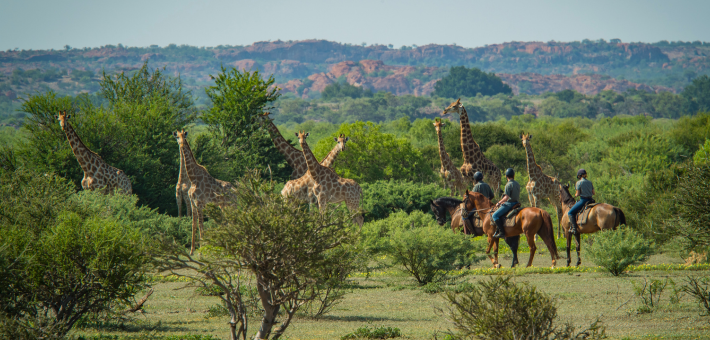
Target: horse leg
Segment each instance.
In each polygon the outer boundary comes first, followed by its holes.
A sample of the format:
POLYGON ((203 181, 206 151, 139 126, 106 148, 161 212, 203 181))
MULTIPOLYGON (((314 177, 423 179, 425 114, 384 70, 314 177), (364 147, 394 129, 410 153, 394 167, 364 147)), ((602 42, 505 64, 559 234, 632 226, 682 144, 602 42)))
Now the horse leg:
POLYGON ((493 242, 494 267, 495 269, 499 269, 501 266, 498 261, 499 241, 501 239, 495 238, 493 242))
MULTIPOLYGON (((485 252, 489 259, 492 263, 495 268, 496 261, 495 263, 493 256, 490 253, 491 250, 493 246, 493 239, 489 234, 488 236, 488 247, 487 247, 485 252)), ((497 249, 496 252, 497 254, 497 249)))
POLYGON ((581 265, 581 261, 580 252, 581 251, 580 246, 580 239, 581 235, 579 234, 575 234, 574 236, 575 240, 575 244, 576 248, 577 256, 578 257, 577 266, 579 266, 581 265))
POLYGON ((536 246, 534 238, 532 235, 526 235, 526 238, 530 249, 530 253, 529 260, 527 266, 529 268, 532 264, 536 250, 536 246))
MULTIPOLYGON (((567 234, 567 266, 568 268, 571 263, 572 265, 572 256, 570 253, 572 246, 572 235, 567 234)), ((579 249, 579 246, 577 246, 577 249, 579 249)))
POLYGON ((513 259, 512 263, 511 268, 513 268, 519 263, 517 255, 518 255, 518 251, 520 235, 516 235, 518 236, 505 237, 505 241, 511 249, 511 250, 513 254, 513 259))

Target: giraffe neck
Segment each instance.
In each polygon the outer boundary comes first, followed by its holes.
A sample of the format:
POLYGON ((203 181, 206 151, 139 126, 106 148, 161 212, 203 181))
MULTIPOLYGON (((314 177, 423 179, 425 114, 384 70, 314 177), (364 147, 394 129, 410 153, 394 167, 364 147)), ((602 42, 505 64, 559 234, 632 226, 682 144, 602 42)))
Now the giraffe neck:
POLYGON ((187 172, 185 164, 185 159, 182 151, 182 147, 180 147, 180 170, 178 179, 178 183, 182 183, 187 180, 188 180, 187 176, 187 172))
POLYGON ((341 143, 338 143, 329 153, 326 158, 321 161, 320 164, 325 167, 332 167, 333 164, 335 160, 339 154, 343 149, 341 143))
POLYGON ((71 125, 68 121, 66 121, 64 131, 66 135, 73 153, 78 161, 81 167, 84 172, 90 171, 92 167, 91 160, 101 160, 99 156, 95 153, 86 147, 71 125))
POLYGON ((464 163, 472 163, 479 159, 482 155, 480 148, 473 138, 466 109, 463 106, 460 111, 461 133, 461 140, 463 152, 464 163))
POLYGON ((448 167, 450 160, 447 153, 446 152, 442 134, 441 133, 440 129, 436 129, 437 133, 439 150, 440 158, 443 167, 448 167))
POLYGON ((305 141, 300 143, 303 150, 303 154, 306 160, 309 172, 311 172, 311 175, 317 180, 323 173, 323 169, 325 169, 317 160, 310 149, 305 141))
POLYGON ((297 158, 302 157, 302 153, 291 145, 282 135, 272 120, 268 120, 267 128, 275 146, 286 158, 288 163, 292 165, 297 158))
POLYGON ((184 139, 184 146, 180 148, 183 157, 185 169, 188 177, 191 183, 197 183, 200 175, 205 175, 209 176, 205 168, 198 164, 195 159, 188 142, 184 139))
POLYGON ((535 161, 535 160, 532 148, 529 142, 527 145, 525 146, 527 159, 527 164, 529 176, 532 178, 537 176, 540 175, 539 170, 540 170, 535 161))

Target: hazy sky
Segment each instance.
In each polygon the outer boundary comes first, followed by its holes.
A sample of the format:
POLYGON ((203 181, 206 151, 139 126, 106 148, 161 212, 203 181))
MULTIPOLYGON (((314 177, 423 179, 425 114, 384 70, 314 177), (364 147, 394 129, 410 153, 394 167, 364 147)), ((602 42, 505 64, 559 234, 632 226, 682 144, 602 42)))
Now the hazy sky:
POLYGON ((15 49, 59 49, 66 45, 74 47, 96 47, 108 44, 131 46, 186 44, 196 46, 247 45, 257 41, 279 40, 325 39, 344 43, 391 44, 395 45, 456 44, 469 47, 512 41, 564 41, 618 38, 626 42, 634 41, 655 42, 661 40, 710 41, 710 1, 651 1, 570 1, 395 1, 389 0, 313 1, 244 1, 210 0, 196 1, 164 0, 0 0, 0 50, 15 49))

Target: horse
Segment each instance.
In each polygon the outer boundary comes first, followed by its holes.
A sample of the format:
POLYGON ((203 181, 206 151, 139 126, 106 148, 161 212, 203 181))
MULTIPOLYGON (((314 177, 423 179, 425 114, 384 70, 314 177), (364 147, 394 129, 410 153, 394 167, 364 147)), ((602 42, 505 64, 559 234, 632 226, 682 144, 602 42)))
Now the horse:
MULTIPOLYGON (((483 236, 483 229, 472 224, 474 230, 470 230, 468 227, 464 227, 463 219, 461 217, 462 214, 468 214, 463 205, 463 201, 450 197, 441 197, 434 200, 430 200, 430 207, 434 215, 437 222, 440 226, 444 226, 446 222, 446 213, 448 212, 451 217, 451 226, 453 231, 456 232, 462 227, 465 235, 483 236)), ((515 249, 512 267, 518 264, 517 251, 520 235, 505 238, 505 241, 511 249, 515 249)))
MULTIPOLYGON (((580 250, 580 235, 593 233, 605 230, 615 230, 620 224, 626 224, 625 215, 621 209, 612 205, 604 203, 600 203, 590 208, 589 214, 586 223, 579 226, 578 233, 574 235, 577 257, 578 257, 577 266, 581 265, 580 250)), ((563 215, 560 224, 564 230, 567 243, 567 266, 571 265, 571 238, 569 233, 570 225, 568 212, 576 201, 569 192, 569 185, 560 185, 560 197, 562 204, 563 215)))
MULTIPOLYGON (((559 257, 557 248, 554 238, 554 232, 550 214, 544 210, 533 207, 528 207, 521 210, 515 217, 515 226, 505 228, 506 240, 525 233, 530 250, 530 255, 527 267, 531 266, 537 248, 534 239, 535 234, 539 235, 546 245, 552 259, 552 268, 556 267, 556 261, 559 257)), ((481 194, 476 192, 469 192, 467 189, 464 199, 464 203, 468 211, 477 210, 483 219, 483 232, 487 235, 488 245, 486 252, 493 265, 494 268, 500 268, 498 261, 498 251, 499 239, 491 237, 495 232, 496 228, 491 219, 491 204, 489 199, 481 194), (489 255, 492 248, 493 250, 493 256, 489 255)), ((517 264, 517 242, 511 247, 514 257, 513 265, 517 264)))

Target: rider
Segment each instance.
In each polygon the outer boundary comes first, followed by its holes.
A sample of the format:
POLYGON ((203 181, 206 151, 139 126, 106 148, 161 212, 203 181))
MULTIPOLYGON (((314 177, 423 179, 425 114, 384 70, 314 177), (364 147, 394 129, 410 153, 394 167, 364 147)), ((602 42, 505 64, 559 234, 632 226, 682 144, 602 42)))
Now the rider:
MULTIPOLYGON (((493 200, 494 196, 493 192, 490 187, 487 183, 483 182, 483 174, 479 171, 474 174, 473 179, 475 184, 473 188, 472 192, 477 192, 488 198, 489 200, 493 200)), ((472 218, 476 211, 474 211, 469 213, 468 218, 472 218)))
POLYGON ((513 168, 508 168, 505 173, 506 178, 508 181, 505 187, 504 195, 500 201, 496 205, 496 207, 500 207, 493 213, 492 218, 497 227, 496 233, 491 237, 498 238, 505 237, 505 233, 504 229, 505 223, 505 215, 518 203, 521 189, 519 183, 514 180, 515 174, 513 168))
POLYGON ((569 230, 569 234, 577 234, 578 230, 577 219, 576 220, 577 215, 589 201, 593 199, 592 197, 595 193, 594 187, 591 181, 587 180, 587 173, 585 169, 580 169, 577 173, 578 180, 575 186, 576 191, 575 196, 579 196, 580 200, 568 211, 568 215, 571 226, 569 230))

